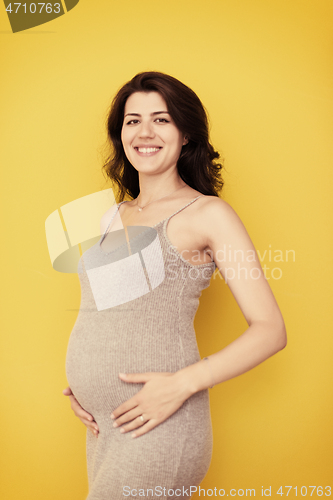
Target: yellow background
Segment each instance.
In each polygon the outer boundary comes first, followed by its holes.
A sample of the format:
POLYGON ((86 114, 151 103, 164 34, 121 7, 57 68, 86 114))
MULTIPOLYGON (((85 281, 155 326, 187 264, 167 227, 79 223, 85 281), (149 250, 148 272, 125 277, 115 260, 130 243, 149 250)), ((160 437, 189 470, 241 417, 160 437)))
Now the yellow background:
MULTIPOLYGON (((261 264, 282 269, 282 278, 269 281, 284 316, 288 335, 287 347, 251 371, 210 390, 214 443, 213 459, 202 488, 255 488, 259 497, 262 488, 272 486, 272 498, 280 486, 332 485, 332 150, 332 0, 166 0, 81 1, 73 10, 52 22, 21 33, 11 34, 4 7, 0 5, 1 81, 1 159, 2 178, 1 209, 2 218, 1 273, 2 311, 1 357, 2 405, 1 410, 0 497, 7 500, 83 500, 88 493, 85 452, 85 426, 75 418, 62 391, 67 385, 65 373, 66 348, 81 300, 78 275, 58 273, 52 269, 47 249, 44 224, 49 214, 68 202, 109 187, 101 172, 101 153, 105 138, 104 124, 107 108, 116 90, 139 71, 154 70, 166 72, 186 83, 197 93, 210 113, 212 141, 226 160, 224 199, 238 212, 259 252, 294 249, 296 259, 277 263, 267 256, 261 264)), ((195 324, 202 357, 222 349, 248 327, 223 278, 214 275, 210 287, 203 293, 195 324)))

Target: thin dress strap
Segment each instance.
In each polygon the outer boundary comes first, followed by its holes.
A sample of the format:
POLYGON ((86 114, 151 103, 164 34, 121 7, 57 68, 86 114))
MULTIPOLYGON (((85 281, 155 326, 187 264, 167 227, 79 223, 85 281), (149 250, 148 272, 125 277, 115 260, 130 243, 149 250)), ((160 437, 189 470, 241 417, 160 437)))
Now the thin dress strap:
POLYGON ((174 213, 165 219, 165 221, 167 221, 172 217, 184 209, 195 201, 199 198, 204 196, 206 195, 200 195, 198 196, 189 202, 183 207, 178 210, 174 213))
POLYGON ((118 204, 116 209, 105 231, 106 232, 104 232, 99 244, 101 245, 105 237, 110 226, 112 221, 117 213, 121 204, 128 201, 129 200, 124 200, 118 204))
MULTIPOLYGON (((198 196, 189 202, 184 206, 172 214, 168 217, 164 219, 154 226, 152 227, 155 227, 162 223, 163 222, 165 222, 172 218, 172 217, 184 209, 195 201, 199 198, 204 196, 206 195, 200 195, 198 196)), ((105 237, 113 219, 118 211, 121 204, 126 202, 129 200, 124 200, 118 204, 117 208, 112 217, 101 239, 99 244, 101 245, 105 237)))

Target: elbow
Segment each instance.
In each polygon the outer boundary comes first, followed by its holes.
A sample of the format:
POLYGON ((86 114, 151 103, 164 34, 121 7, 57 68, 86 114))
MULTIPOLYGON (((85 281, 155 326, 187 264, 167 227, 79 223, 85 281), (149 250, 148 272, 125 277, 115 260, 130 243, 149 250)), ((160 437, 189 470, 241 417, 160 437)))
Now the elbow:
POLYGON ((280 315, 279 317, 271 318, 270 321, 266 322, 265 330, 268 342, 270 343, 273 352, 277 352, 285 348, 287 344, 287 336, 285 324, 283 319, 280 315))
POLYGON ((287 334, 285 324, 283 319, 280 315, 279 317, 272 318, 268 321, 259 321, 261 324, 262 331, 266 340, 270 347, 268 348, 273 352, 277 352, 283 349, 287 346, 287 334))
POLYGON ((279 326, 277 330, 277 334, 276 338, 277 342, 277 346, 278 350, 280 350, 284 349, 287 345, 287 334, 285 325, 283 319, 282 322, 279 326))

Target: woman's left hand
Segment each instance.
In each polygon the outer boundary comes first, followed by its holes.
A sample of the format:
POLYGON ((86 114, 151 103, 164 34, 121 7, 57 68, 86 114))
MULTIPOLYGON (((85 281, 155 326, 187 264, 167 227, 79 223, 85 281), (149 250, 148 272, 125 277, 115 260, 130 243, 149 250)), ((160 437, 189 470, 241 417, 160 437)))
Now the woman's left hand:
POLYGON ((121 427, 120 432, 128 432, 137 429, 131 437, 137 437, 146 433, 161 423, 178 410, 178 408, 192 395, 187 388, 182 384, 177 376, 177 372, 173 373, 165 372, 160 373, 152 372, 147 373, 119 374, 120 379, 125 382, 132 383, 145 383, 142 389, 134 396, 116 408, 113 412, 111 416, 115 421, 113 427, 117 427, 129 421, 129 423, 121 427), (143 420, 139 417, 143 416, 143 420))

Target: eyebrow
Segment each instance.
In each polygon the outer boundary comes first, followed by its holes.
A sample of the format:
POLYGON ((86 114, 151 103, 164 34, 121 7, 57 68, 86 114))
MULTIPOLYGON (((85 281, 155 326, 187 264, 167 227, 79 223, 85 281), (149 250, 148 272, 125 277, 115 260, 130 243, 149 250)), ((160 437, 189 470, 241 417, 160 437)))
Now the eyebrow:
MULTIPOLYGON (((159 111, 151 113, 151 117, 152 116, 159 114, 170 114, 166 111, 159 111)), ((127 113, 124 117, 128 116, 129 115, 134 116, 138 116, 140 117, 141 115, 137 113, 127 113)))

